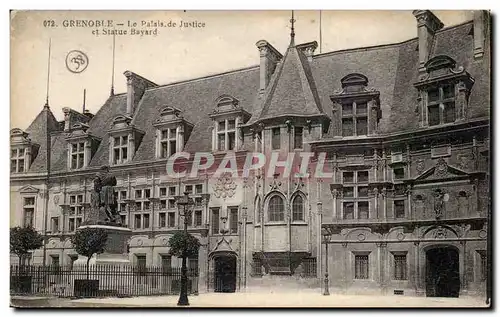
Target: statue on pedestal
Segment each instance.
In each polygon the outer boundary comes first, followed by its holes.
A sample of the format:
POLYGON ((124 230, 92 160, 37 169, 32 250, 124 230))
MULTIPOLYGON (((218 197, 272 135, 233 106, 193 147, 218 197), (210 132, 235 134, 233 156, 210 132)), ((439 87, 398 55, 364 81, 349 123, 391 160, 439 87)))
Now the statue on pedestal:
POLYGON ((120 218, 117 209, 117 204, 114 189, 117 183, 116 178, 109 174, 109 166, 103 166, 96 175, 93 182, 94 186, 91 196, 91 209, 87 216, 86 223, 89 224, 120 224, 120 218))

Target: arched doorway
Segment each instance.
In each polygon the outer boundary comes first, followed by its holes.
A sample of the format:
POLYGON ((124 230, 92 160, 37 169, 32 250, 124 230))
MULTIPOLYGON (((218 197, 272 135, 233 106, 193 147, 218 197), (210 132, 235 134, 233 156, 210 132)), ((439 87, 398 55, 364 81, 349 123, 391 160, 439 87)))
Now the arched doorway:
POLYGON ((459 252, 456 248, 448 246, 430 248, 426 253, 426 297, 458 297, 460 290, 459 252))
POLYGON ((236 270, 237 269, 236 264, 236 256, 230 255, 222 255, 214 258, 215 267, 214 270, 215 275, 215 279, 214 292, 235 292, 236 290, 237 273, 236 270))

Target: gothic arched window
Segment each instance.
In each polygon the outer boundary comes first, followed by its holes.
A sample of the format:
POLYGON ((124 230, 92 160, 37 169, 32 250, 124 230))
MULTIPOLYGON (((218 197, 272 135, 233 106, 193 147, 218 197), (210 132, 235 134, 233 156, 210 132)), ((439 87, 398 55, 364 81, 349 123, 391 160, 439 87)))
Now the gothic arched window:
POLYGON ((284 221, 284 202, 283 198, 277 195, 274 196, 269 199, 268 210, 268 217, 269 221, 284 221))
POLYGON ((292 221, 304 221, 304 202, 302 196, 298 195, 293 199, 292 206, 292 221))

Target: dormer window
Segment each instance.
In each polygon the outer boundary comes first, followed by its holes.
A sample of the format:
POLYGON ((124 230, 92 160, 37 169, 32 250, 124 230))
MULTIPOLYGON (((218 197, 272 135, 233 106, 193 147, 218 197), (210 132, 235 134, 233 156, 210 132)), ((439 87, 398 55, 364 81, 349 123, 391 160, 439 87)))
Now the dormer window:
POLYGON ((330 97, 333 103, 333 118, 339 122, 336 134, 344 137, 372 135, 376 133, 378 128, 378 124, 381 117, 380 102, 380 93, 371 88, 368 88, 368 81, 367 77, 361 74, 354 73, 346 76, 341 79, 342 89, 330 97))
POLYGON ((156 129, 156 136, 157 140, 156 145, 156 158, 167 158, 176 153, 183 151, 187 139, 188 139, 193 128, 193 124, 184 119, 182 115, 182 111, 174 107, 166 106, 160 112, 160 118, 156 120, 153 125, 156 129))
POLYGON ((368 124, 367 107, 367 103, 363 102, 359 103, 353 102, 353 103, 342 104, 342 136, 359 136, 368 134, 368 124))
POLYGON ((455 60, 448 56, 443 55, 439 55, 432 58, 425 63, 425 71, 414 85, 419 91, 419 95, 418 100, 419 104, 416 111, 419 115, 420 127, 433 126, 452 123, 458 120, 464 120, 467 118, 469 94, 475 80, 465 71, 463 67, 457 67, 455 60))
POLYGON ((239 126, 249 120, 250 114, 244 110, 239 105, 239 101, 233 97, 228 95, 223 95, 216 99, 216 106, 213 112, 210 116, 214 121, 214 125, 212 135, 212 149, 215 151, 232 151, 237 150, 243 145, 243 136, 239 126))
POLYGON ((160 139, 161 152, 160 154, 161 158, 167 158, 176 153, 177 145, 177 129, 173 128, 169 128, 161 131, 161 141, 160 139))
POLYGON ((124 135, 122 136, 116 137, 114 138, 113 151, 113 164, 119 164, 127 161, 128 157, 128 135, 124 135))
POLYGON ((86 168, 89 164, 92 156, 96 151, 101 140, 100 138, 88 133, 87 131, 89 127, 87 124, 81 122, 74 124, 71 128, 71 133, 65 138, 68 143, 68 169, 73 169, 71 170, 86 168))
POLYGON ((110 139, 109 163, 113 165, 126 163, 131 161, 145 134, 145 132, 137 128, 132 122, 132 118, 124 115, 119 115, 113 119, 113 124, 112 129, 108 131, 110 139))
POLYGON ((11 152, 11 173, 23 173, 25 170, 25 149, 23 148, 20 148, 16 149, 12 149, 11 152))
POLYGON ((78 169, 83 168, 84 164, 84 153, 85 143, 83 142, 79 142, 71 144, 71 155, 70 153, 71 159, 71 169, 78 169))
POLYGON ((236 143, 236 119, 226 119, 218 121, 217 130, 217 146, 216 150, 221 151, 231 151, 235 149, 236 143))
POLYGON ((23 173, 29 170, 31 164, 37 155, 38 154, 39 146, 38 144, 33 143, 29 137, 28 138, 29 134, 17 128, 13 128, 10 133, 11 153, 10 157, 11 161, 11 173, 23 173))
POLYGON ((455 113, 455 86, 451 84, 446 84, 438 86, 428 89, 428 122, 429 126, 450 123, 454 122, 456 118, 455 113))

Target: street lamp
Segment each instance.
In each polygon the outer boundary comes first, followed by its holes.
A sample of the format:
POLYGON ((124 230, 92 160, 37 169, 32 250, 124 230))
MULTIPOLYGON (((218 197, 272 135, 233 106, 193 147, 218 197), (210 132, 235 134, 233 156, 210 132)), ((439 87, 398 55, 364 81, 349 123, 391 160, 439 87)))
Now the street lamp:
POLYGON ((328 275, 329 277, 328 270, 328 246, 330 239, 330 233, 326 230, 325 229, 322 233, 323 242, 325 245, 325 269, 324 286, 324 290, 323 295, 330 295, 329 290, 329 282, 328 275))
MULTIPOLYGON (((187 235, 188 233, 187 228, 188 224, 188 220, 191 216, 192 212, 192 207, 194 204, 193 198, 189 197, 189 192, 184 192, 184 196, 176 196, 176 203, 179 211, 179 215, 184 218, 184 243, 188 242, 187 241, 187 235)), ((180 306, 189 306, 189 303, 187 293, 187 276, 186 253, 186 246, 185 244, 182 256, 181 281, 181 287, 179 299, 177 305, 180 306)))

